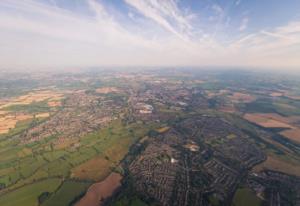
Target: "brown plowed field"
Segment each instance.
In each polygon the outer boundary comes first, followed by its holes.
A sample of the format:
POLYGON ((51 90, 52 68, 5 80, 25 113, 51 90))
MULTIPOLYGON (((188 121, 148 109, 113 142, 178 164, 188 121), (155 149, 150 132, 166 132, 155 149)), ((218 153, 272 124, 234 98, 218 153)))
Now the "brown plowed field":
POLYGON ((112 172, 107 178, 106 178, 102 181, 98 183, 96 183, 91 186, 90 187, 85 195, 75 206, 99 206, 103 205, 103 201, 113 195, 114 191, 121 186, 121 183, 122 177, 120 174, 112 172))

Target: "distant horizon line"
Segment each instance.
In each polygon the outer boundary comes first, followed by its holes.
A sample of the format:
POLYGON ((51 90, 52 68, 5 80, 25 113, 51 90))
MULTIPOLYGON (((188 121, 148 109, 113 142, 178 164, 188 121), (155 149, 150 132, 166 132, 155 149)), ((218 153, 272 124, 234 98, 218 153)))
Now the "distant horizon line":
POLYGON ((276 67, 258 66, 225 66, 227 65, 222 66, 214 65, 192 66, 187 65, 185 66, 151 66, 135 65, 129 66, 108 65, 104 66, 54 66, 44 67, 34 68, 36 67, 28 68, 4 68, 0 69, 0 73, 7 73, 22 72, 26 73, 37 72, 44 72, 48 73, 55 72, 55 73, 60 72, 84 72, 100 70, 106 71, 109 70, 121 70, 123 71, 127 69, 132 70, 148 70, 155 69, 153 70, 172 69, 187 69, 210 70, 220 70, 227 71, 231 70, 250 71, 271 71, 275 73, 281 73, 298 72, 300 71, 300 67, 292 67, 280 66, 276 67), (277 70, 282 69, 284 70, 277 70))

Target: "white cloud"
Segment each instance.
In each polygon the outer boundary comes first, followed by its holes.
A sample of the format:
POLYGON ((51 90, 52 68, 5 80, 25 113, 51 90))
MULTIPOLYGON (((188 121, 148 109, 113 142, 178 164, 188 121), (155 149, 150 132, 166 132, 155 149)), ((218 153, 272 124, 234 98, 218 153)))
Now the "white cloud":
POLYGON ((246 36, 235 42, 231 44, 229 49, 230 51, 240 55, 241 59, 245 64, 254 65, 268 66, 279 67, 299 67, 300 63, 300 57, 299 59, 300 49, 300 21, 296 21, 280 27, 269 30, 265 30, 255 33, 246 36))
MULTIPOLYGON (((246 34, 226 45, 215 37, 212 33, 194 32, 199 30, 192 22, 193 13, 181 9, 175 0, 164 1, 152 0, 124 0, 134 9, 129 12, 128 22, 117 20, 112 12, 108 12, 106 7, 97 0, 86 0, 86 5, 91 15, 83 15, 51 5, 40 3, 34 0, 0 0, 0 69, 4 67, 25 68, 30 67, 91 66, 116 65, 129 66, 137 65, 148 66, 199 66, 206 65, 275 66, 300 66, 300 21, 295 21, 277 28, 264 30, 251 34, 246 34), (143 18, 142 23, 137 22, 137 18, 143 18)), ((226 15, 221 7, 213 6, 217 16, 222 18, 226 15)), ((243 19, 240 27, 241 31, 246 29, 248 20, 243 19)))
POLYGON ((173 0, 164 1, 154 0, 126 0, 124 1, 146 17, 151 19, 163 27, 167 30, 181 38, 185 39, 189 36, 187 36, 188 32, 192 27, 190 23, 190 19, 191 15, 187 15, 183 14, 181 10, 177 6, 176 2, 173 0))

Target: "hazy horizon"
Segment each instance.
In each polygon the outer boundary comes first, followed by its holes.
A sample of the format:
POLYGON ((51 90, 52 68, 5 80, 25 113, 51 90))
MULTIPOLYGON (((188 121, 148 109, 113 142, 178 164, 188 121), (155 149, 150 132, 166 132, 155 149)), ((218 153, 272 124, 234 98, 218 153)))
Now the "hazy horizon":
POLYGON ((279 71, 290 69, 299 72, 300 64, 300 2, 296 0, 277 1, 247 1, 243 0, 219 1, 170 0, 166 1, 150 0, 86 0, 82 1, 30 0, 1 0, 0 5, 0 70, 34 70, 38 69, 49 70, 62 68, 105 67, 113 66, 144 67, 179 67, 183 66, 200 67, 269 68, 273 68, 279 71))

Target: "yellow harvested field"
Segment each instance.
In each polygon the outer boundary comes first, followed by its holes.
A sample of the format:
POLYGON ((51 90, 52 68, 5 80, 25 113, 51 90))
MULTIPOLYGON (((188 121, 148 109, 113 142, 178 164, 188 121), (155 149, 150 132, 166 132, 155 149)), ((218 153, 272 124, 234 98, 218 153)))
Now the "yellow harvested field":
POLYGON ((50 114, 46 112, 47 113, 40 113, 35 115, 36 118, 45 118, 50 116, 50 114))
POLYGON ((52 101, 52 100, 48 102, 48 106, 53 107, 57 107, 62 105, 60 101, 52 101))
POLYGON ((171 128, 169 127, 164 127, 157 129, 157 132, 162 133, 163 133, 169 130, 171 128))
POLYGON ((238 92, 234 92, 230 97, 229 95, 230 100, 234 102, 241 102, 248 103, 254 101, 256 98, 254 96, 247 94, 238 92))
POLYGON ((270 93, 270 96, 274 97, 278 97, 283 96, 283 93, 279 92, 274 92, 270 93))
POLYGON ((102 87, 104 88, 100 88, 96 89, 96 92, 100 94, 106 94, 114 92, 119 92, 119 89, 118 89, 114 87, 102 87))
POLYGON ((55 99, 56 101, 63 98, 63 95, 64 94, 53 91, 46 90, 44 91, 39 91, 31 92, 26 95, 23 95, 13 99, 7 100, 9 101, 4 102, 0 105, 0 109, 2 109, 9 106, 16 105, 26 105, 30 104, 34 102, 40 102, 49 99, 55 99))
POLYGON ((0 111, 0 115, 4 115, 8 113, 8 111, 0 111))
POLYGON ((237 137, 235 134, 231 134, 226 137, 229 139, 233 139, 237 137))
POLYGON ((87 179, 96 181, 102 179, 106 176, 111 172, 111 167, 110 169, 111 163, 102 156, 99 156, 94 158, 72 169, 71 173, 71 177, 74 178, 83 179, 87 179))
POLYGON ((273 170, 285 173, 292 175, 296 175, 299 176, 300 172, 300 165, 298 164, 294 164, 280 159, 274 156, 272 156, 268 155, 267 160, 264 162, 258 165, 253 168, 253 171, 258 172, 267 169, 273 170))
POLYGON ((218 95, 219 94, 215 92, 205 91, 206 95, 209 97, 213 97, 218 95))
MULTIPOLYGON (((7 100, 2 100, 0 104, 0 130, 0 134, 5 134, 15 127, 18 121, 28 120, 33 118, 33 116, 31 115, 20 113, 14 113, 7 111, 1 110, 7 107, 15 105, 26 105, 30 104, 34 102, 38 102, 50 99, 55 99, 56 103, 59 99, 63 98, 63 94, 53 91, 45 90, 43 91, 37 91, 31 92, 26 95, 19 96, 19 97, 7 100)), ((36 114, 35 117, 40 118, 44 118, 49 117, 50 113, 39 113, 41 114, 36 114)))
POLYGON ((286 130, 280 133, 280 134, 293 141, 300 143, 300 128, 294 128, 296 129, 292 129, 286 130))
POLYGON ((268 128, 288 128, 292 129, 295 127, 288 123, 286 122, 289 122, 285 119, 282 119, 285 117, 279 117, 275 115, 273 116, 265 114, 260 113, 256 113, 250 114, 248 113, 244 115, 244 117, 245 119, 260 126, 268 128))
POLYGON ((206 93, 208 97, 212 97, 226 94, 230 92, 231 91, 224 89, 222 89, 217 92, 213 92, 206 90, 205 93, 206 93))
POLYGON ((5 134, 9 132, 11 128, 12 129, 15 128, 16 125, 18 121, 21 121, 33 118, 33 116, 32 115, 28 115, 22 114, 14 115, 8 114, 8 115, 1 117, 0 118, 0 134, 5 134))

